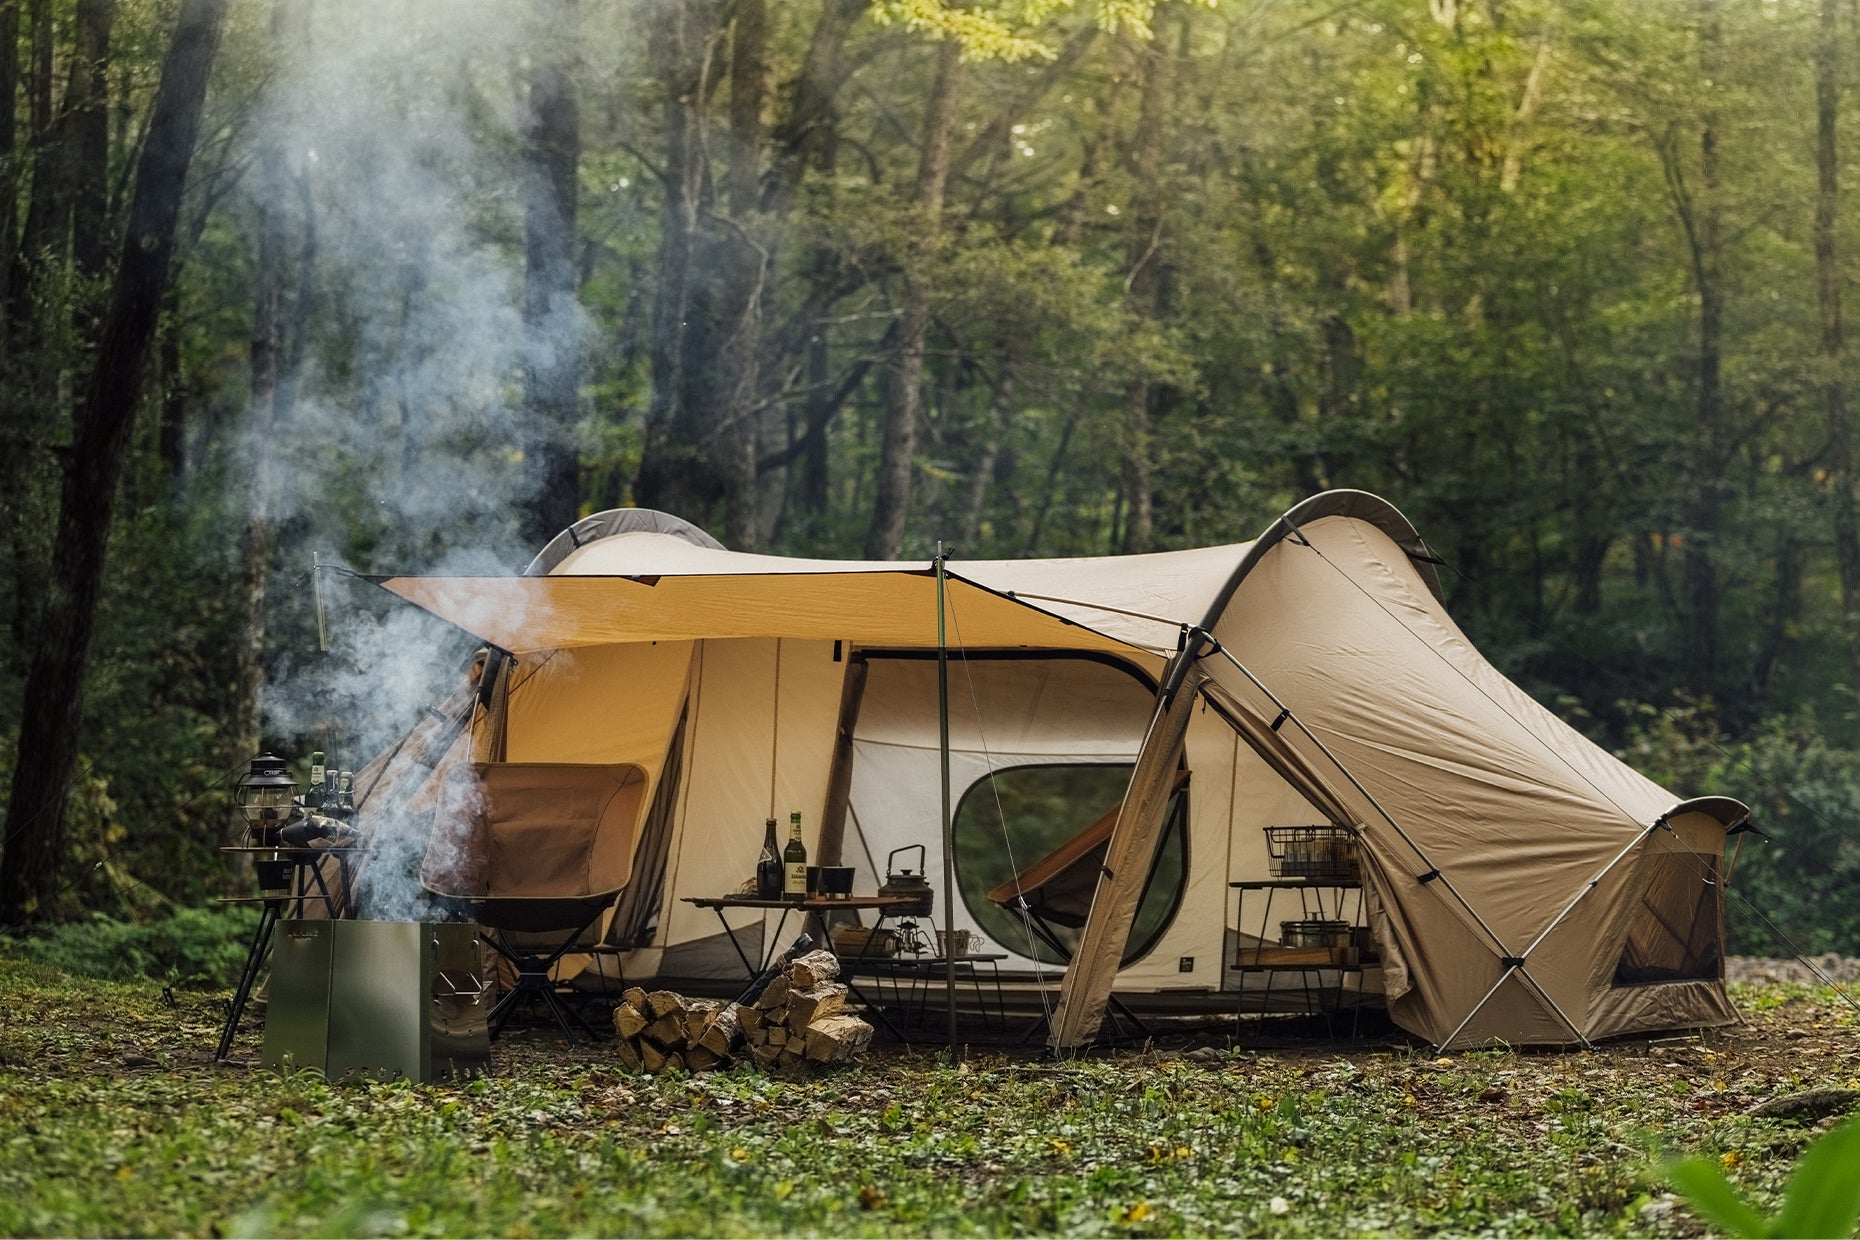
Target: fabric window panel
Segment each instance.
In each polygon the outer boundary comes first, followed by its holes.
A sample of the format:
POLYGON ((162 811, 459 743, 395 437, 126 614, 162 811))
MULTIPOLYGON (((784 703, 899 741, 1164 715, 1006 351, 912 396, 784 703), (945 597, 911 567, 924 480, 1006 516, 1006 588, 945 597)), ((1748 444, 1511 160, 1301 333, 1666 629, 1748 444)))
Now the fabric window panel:
POLYGON ((1648 858, 1646 887, 1636 916, 1632 920, 1614 976, 1615 986, 1633 986, 1685 980, 1716 980, 1720 971, 1719 927, 1721 918, 1718 857, 1686 851, 1662 851, 1648 858))

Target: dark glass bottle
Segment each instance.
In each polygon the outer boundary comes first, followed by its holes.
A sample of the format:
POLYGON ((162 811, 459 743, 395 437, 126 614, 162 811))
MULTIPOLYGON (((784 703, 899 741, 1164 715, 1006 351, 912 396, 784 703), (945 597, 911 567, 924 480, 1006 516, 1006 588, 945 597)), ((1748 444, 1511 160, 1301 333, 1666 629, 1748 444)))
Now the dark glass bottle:
POLYGON ((758 897, 764 899, 778 899, 783 893, 783 864, 777 837, 777 823, 775 818, 769 816, 765 823, 765 836, 756 869, 756 888, 758 897))

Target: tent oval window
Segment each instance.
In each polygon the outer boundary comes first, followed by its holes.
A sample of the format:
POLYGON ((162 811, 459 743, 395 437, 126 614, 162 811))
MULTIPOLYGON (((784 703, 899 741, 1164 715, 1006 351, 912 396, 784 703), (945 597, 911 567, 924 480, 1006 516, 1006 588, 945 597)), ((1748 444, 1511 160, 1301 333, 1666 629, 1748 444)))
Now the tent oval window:
MULTIPOLYGON (((954 811, 952 825, 957 888, 965 907, 986 935, 1004 950, 1048 964, 1067 963, 1082 931, 1102 862, 1110 825, 1125 793, 1132 770, 1131 764, 1042 764, 1003 768, 969 786, 954 811)), ((1172 799, 1159 848, 1142 894, 1122 962, 1127 965, 1147 954, 1170 924, 1181 902, 1187 880, 1187 790, 1183 789, 1172 799)))

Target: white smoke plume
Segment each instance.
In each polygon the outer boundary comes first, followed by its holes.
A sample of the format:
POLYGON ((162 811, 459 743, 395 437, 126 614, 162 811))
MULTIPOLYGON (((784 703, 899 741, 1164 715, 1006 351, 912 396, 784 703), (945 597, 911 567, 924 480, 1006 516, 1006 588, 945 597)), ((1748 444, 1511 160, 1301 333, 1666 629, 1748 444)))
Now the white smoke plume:
MULTIPOLYGON (((512 573, 535 552, 517 534, 526 504, 522 391, 526 349, 584 350, 586 325, 572 306, 548 341, 528 343, 524 327, 520 139, 525 64, 565 32, 535 28, 532 5, 493 0, 299 0, 284 5, 275 66, 262 91, 252 140, 281 154, 282 182, 255 175, 248 182, 286 222, 290 253, 286 317, 305 346, 287 361, 283 394, 265 451, 285 464, 271 519, 283 553, 307 573, 312 551, 362 572, 512 573)), ((289 571, 273 591, 274 633, 291 626, 296 648, 278 657, 265 692, 266 734, 303 748, 326 748, 345 769, 359 767, 458 685, 473 640, 362 583, 325 573, 322 582, 331 651, 313 650, 308 581, 289 571)), ((393 813, 376 820, 372 868, 384 882, 369 915, 418 916, 418 855, 426 849, 427 820, 393 813), (388 874, 416 877, 389 892, 388 874)))

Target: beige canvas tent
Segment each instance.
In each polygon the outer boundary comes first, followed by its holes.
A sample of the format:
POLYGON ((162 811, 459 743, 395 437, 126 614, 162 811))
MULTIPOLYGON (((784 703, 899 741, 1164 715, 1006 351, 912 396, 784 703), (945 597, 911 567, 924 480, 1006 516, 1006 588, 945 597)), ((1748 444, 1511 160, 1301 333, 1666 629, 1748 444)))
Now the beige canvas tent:
MULTIPOLYGON (((986 935, 1011 974, 1054 977, 1051 1042, 1064 1048, 1092 1041, 1110 1000, 1166 995, 1231 1010, 1248 981, 1232 964, 1247 936, 1231 884, 1269 873, 1267 828, 1297 823, 1349 829, 1360 843, 1362 882, 1351 909, 1371 930, 1382 964, 1363 979, 1401 1026, 1437 1045, 1559 1044, 1734 1020, 1722 986, 1719 874, 1726 832, 1743 822, 1744 807, 1725 799, 1683 801, 1616 761, 1511 684, 1475 651, 1448 615, 1422 541, 1392 505, 1364 493, 1339 490, 1302 502, 1251 543, 1128 557, 948 562, 944 607, 956 899, 939 890, 937 919, 986 935), (1112 826, 1086 870, 1080 919, 1062 942, 1039 944, 985 895, 1107 813, 1112 826)), ((942 753, 937 685, 938 581, 933 563, 819 561, 736 553, 664 514, 624 509, 587 518, 553 542, 522 577, 376 577, 381 586, 478 636, 495 654, 459 725, 431 719, 368 777, 364 815, 431 813, 433 775, 463 762, 629 764, 647 779, 630 876, 609 927, 629 979, 729 980, 742 970, 715 912, 684 900, 736 891, 752 871, 767 817, 802 811, 811 857, 857 866, 859 890, 873 890, 901 850, 924 845, 931 881, 942 886, 942 753)), ((773 935, 773 914, 738 909, 724 923, 740 936, 773 935)))

